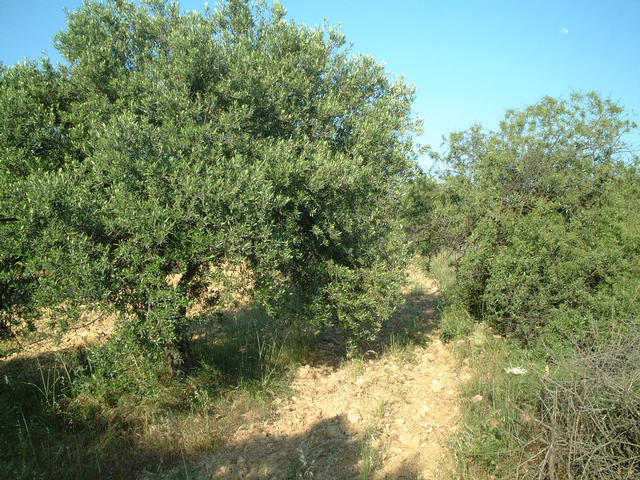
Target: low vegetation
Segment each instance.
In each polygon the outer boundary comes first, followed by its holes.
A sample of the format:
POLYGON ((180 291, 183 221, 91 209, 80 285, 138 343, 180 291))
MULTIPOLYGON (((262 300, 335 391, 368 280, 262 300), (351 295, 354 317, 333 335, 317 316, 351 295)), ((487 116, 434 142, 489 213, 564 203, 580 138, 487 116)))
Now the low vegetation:
POLYGON ((276 395, 286 393, 291 367, 308 357, 312 341, 298 332, 285 333, 259 311, 234 310, 214 317, 201 317, 189 332, 194 364, 189 376, 175 377, 162 352, 154 352, 134 344, 124 334, 114 334, 105 345, 31 356, 18 356, 0 364, 3 381, 0 392, 3 407, 0 418, 0 432, 3 448, 0 457, 0 475, 4 478, 129 478, 137 472, 152 471, 195 459, 223 444, 229 430, 239 428, 248 412, 255 416, 266 415, 268 402, 276 395))

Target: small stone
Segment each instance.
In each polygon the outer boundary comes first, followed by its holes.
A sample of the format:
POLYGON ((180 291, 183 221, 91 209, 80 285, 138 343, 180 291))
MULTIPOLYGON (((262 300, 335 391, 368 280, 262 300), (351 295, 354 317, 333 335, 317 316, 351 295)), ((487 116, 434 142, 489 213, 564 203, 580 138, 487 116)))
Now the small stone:
POLYGON ((361 416, 356 412, 349 412, 347 416, 348 421, 351 423, 359 423, 361 419, 361 416))
POLYGON ((436 393, 440 392, 443 388, 443 384, 442 381, 434 378, 433 380, 432 378, 431 387, 433 392, 436 393))

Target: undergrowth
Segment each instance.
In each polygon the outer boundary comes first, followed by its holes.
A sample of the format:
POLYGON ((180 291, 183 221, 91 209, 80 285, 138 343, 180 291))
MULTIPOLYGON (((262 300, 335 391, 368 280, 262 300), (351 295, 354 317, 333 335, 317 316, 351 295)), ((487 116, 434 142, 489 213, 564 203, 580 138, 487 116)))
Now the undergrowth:
MULTIPOLYGON (((611 331, 601 343, 587 348, 579 346, 571 353, 560 357, 544 356, 538 351, 523 349, 518 342, 493 334, 489 328, 477 323, 469 334, 454 337, 460 361, 472 368, 472 377, 462 391, 464 428, 455 440, 459 471, 462 478, 511 479, 638 479, 640 471, 640 334, 623 336, 611 331)), ((457 316, 464 325, 458 330, 468 332, 468 318, 457 316)), ((454 319, 445 318, 444 322, 456 323, 454 319)))
MULTIPOLYGON (((126 333, 116 333, 102 346, 29 358, 18 358, 0 363, 0 400, 4 408, 0 411, 0 478, 24 479, 33 478, 75 479, 80 478, 128 479, 140 474, 152 478, 170 473, 180 478, 198 477, 198 461, 204 455, 224 448, 229 432, 237 429, 249 414, 253 419, 270 415, 270 403, 276 396, 288 394, 288 381, 296 367, 317 357, 319 340, 324 336, 296 325, 285 328, 260 310, 247 307, 194 319, 190 333, 194 369, 187 375, 175 375, 162 353, 127 340, 126 333)), ((410 355, 412 347, 425 341, 432 326, 431 315, 426 309, 434 307, 435 298, 422 271, 418 269, 405 295, 405 304, 397 311, 368 351, 349 358, 346 348, 339 349, 345 356, 333 360, 350 364, 355 375, 368 355, 410 355)), ((365 434, 354 465, 359 464, 362 478, 369 478, 380 464, 377 453, 365 434)), ((340 340, 339 334, 334 332, 331 339, 340 340)))
POLYGON ((308 355, 312 345, 311 335, 304 331, 279 329, 262 311, 248 310, 218 317, 202 318, 192 333, 192 345, 196 364, 189 376, 176 377, 163 357, 115 335, 104 345, 85 351, 81 350, 13 360, 0 364, 2 379, 0 397, 3 407, 0 413, 0 478, 51 478, 62 479, 85 478, 130 478, 137 472, 154 472, 172 465, 187 462, 224 444, 226 432, 248 411, 267 414, 270 399, 287 388, 290 369, 308 355))
MULTIPOLYGON (((557 480, 561 479, 628 480, 640 478, 640 329, 637 320, 618 318, 595 326, 586 334, 579 337, 591 341, 573 342, 559 349, 556 342, 542 340, 534 345, 525 345, 517 338, 500 335, 470 314, 455 295, 455 274, 443 296, 439 328, 442 340, 453 343, 460 363, 470 369, 471 377, 460 392, 463 402, 463 430, 453 439, 459 477, 465 479, 538 479, 557 480)), ((431 275, 452 270, 453 256, 439 256, 431 275)))

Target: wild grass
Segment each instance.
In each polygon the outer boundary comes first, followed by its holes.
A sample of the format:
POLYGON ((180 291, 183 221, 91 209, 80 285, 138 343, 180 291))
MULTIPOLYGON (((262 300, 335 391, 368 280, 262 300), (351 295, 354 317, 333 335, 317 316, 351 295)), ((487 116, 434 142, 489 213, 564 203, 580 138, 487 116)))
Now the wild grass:
POLYGON ((423 267, 429 277, 435 279, 438 283, 442 292, 446 293, 454 285, 456 280, 455 261, 458 257, 458 254, 448 249, 442 249, 431 257, 422 261, 423 267))
POLYGON ((0 365, 0 397, 3 407, 0 413, 0 478, 131 478, 132 472, 153 471, 177 464, 186 464, 204 452, 214 450, 224 443, 226 433, 249 410, 254 415, 267 415, 269 399, 286 390, 290 370, 310 353, 312 338, 308 332, 278 328, 262 311, 247 309, 215 317, 202 317, 193 332, 192 343, 196 366, 189 376, 175 378, 163 357, 114 335, 106 345, 87 351, 73 351, 5 362, 0 365))
MULTIPOLYGON (((540 342, 533 348, 527 348, 519 341, 497 335, 487 326, 471 316, 457 299, 446 290, 455 291, 455 270, 451 267, 455 258, 443 251, 430 261, 430 274, 446 286, 440 306, 441 313, 439 327, 441 340, 454 343, 460 363, 470 371, 470 379, 461 390, 463 405, 463 428, 454 441, 458 470, 456 475, 464 479, 518 479, 557 480, 562 479, 627 480, 640 478, 640 331, 637 320, 617 318, 589 333, 590 343, 576 343, 573 348, 556 349, 553 342, 540 342)), ((564 332, 565 339, 572 332, 564 332)))
MULTIPOLYGON (((271 415, 270 403, 276 396, 288 394, 288 383, 297 366, 317 359, 322 334, 296 326, 284 328, 261 310, 249 306, 211 315, 203 315, 192 322, 191 343, 195 366, 188 376, 175 376, 163 356, 115 334, 106 344, 86 350, 72 350, 30 358, 18 358, 0 363, 0 478, 113 479, 172 472, 179 478, 198 478, 197 460, 204 455, 224 448, 229 432, 235 430, 249 417, 256 421, 271 415)), ((405 294, 406 302, 387 325, 373 349, 358 356, 337 358, 357 376, 363 371, 366 359, 383 354, 409 355, 413 345, 422 344, 433 326, 425 309, 435 310, 437 297, 418 281, 405 294)), ((364 434, 352 454, 352 464, 363 478, 370 478, 377 466, 378 458, 370 437, 364 434)), ((292 467, 297 474, 306 468, 300 457, 292 467)))
POLYGON ((361 460, 359 480, 370 480, 375 471, 381 466, 381 460, 379 454, 373 444, 373 435, 364 435, 360 443, 360 454, 361 460))
MULTIPOLYGON (((640 383, 640 336, 600 335, 601 342, 588 348, 578 346, 572 354, 556 358, 539 356, 541 352, 523 349, 519 343, 492 334, 491 329, 477 324, 470 334, 457 338, 455 347, 461 362, 471 368, 472 376, 461 392, 464 408, 464 428, 455 440, 460 478, 468 479, 538 479, 557 480, 566 478, 628 480, 637 478, 640 471, 640 383)), ((467 319, 456 316, 466 324, 461 331, 467 331, 467 319)), ((455 322, 451 318, 443 322, 455 322)))

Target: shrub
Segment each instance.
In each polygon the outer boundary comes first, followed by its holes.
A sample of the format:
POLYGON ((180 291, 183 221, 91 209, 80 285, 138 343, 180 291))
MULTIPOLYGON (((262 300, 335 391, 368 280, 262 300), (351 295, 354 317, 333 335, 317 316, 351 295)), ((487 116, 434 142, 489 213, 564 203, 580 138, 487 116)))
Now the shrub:
POLYGON ((560 364, 560 375, 545 376, 540 389, 539 403, 540 440, 534 443, 539 460, 533 463, 532 478, 564 478, 619 479, 634 478, 640 470, 640 354, 637 324, 635 334, 622 336, 617 332, 602 344, 588 350, 582 349, 560 364))
POLYGON ((439 187, 442 206, 435 208, 433 216, 456 218, 454 232, 443 233, 462 253, 457 263, 456 297, 474 317, 484 319, 500 333, 510 334, 526 344, 542 346, 548 351, 571 346, 575 342, 589 344, 594 326, 638 315, 640 302, 633 298, 640 276, 639 243, 640 177, 635 166, 622 156, 627 147, 620 138, 634 127, 619 106, 594 94, 576 95, 567 102, 548 98, 520 112, 509 111, 498 132, 483 133, 479 128, 451 136, 449 153, 444 160, 450 168, 443 176, 439 187))

